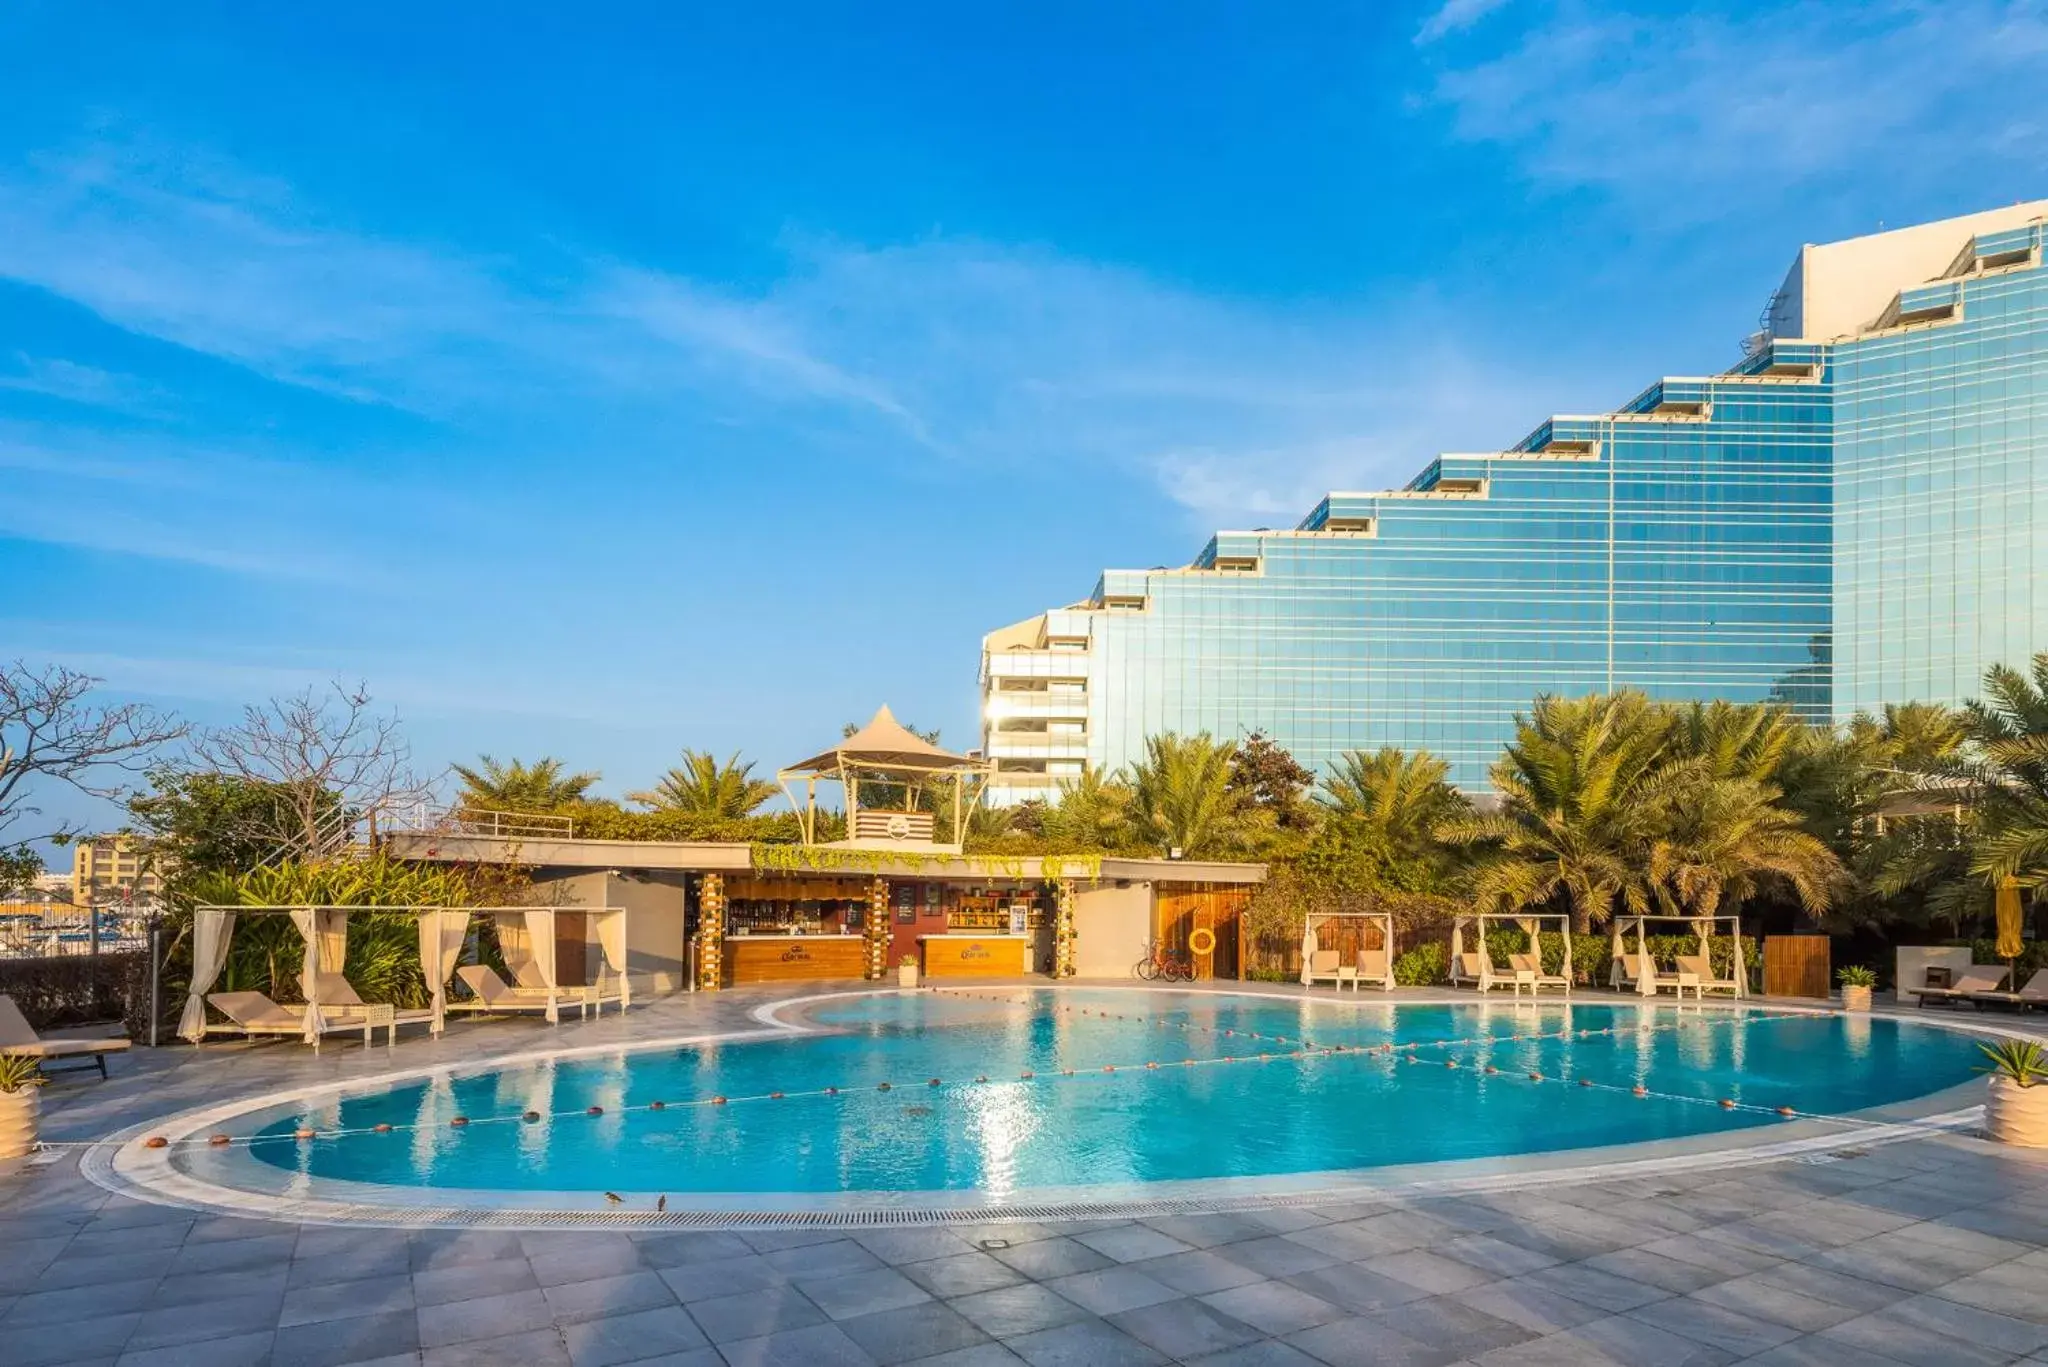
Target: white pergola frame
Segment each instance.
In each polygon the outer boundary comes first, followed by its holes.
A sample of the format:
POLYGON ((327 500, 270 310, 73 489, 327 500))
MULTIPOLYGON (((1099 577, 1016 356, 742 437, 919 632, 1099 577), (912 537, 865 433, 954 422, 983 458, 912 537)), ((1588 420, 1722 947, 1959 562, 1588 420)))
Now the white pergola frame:
POLYGON ((1303 961, 1300 981, 1306 987, 1326 978, 1340 988, 1348 979, 1356 990, 1366 982, 1377 982, 1383 991, 1391 991, 1394 985, 1393 966, 1395 951, 1394 918, 1390 912, 1324 912, 1308 914, 1305 919, 1302 946, 1303 961), (1318 932, 1321 927, 1332 922, 1377 923, 1383 935, 1383 972, 1367 972, 1361 964, 1343 965, 1334 974, 1317 974, 1314 970, 1314 955, 1320 951, 1318 932), (1352 970, 1347 975, 1343 970, 1347 967, 1352 970))
POLYGON ((444 1031, 449 1005, 446 992, 475 916, 540 916, 551 952, 535 961, 545 965, 548 1021, 557 1022, 561 1000, 588 1005, 603 1000, 602 969, 598 986, 573 989, 575 996, 564 997, 554 981, 553 916, 563 911, 607 918, 604 926, 616 926, 615 944, 600 932, 601 956, 618 973, 620 1009, 630 1006, 628 915, 625 907, 531 906, 455 907, 436 905, 301 904, 297 905, 202 904, 194 908, 194 975, 180 1028, 181 1035, 197 1044, 212 1030, 205 1019, 205 1002, 226 962, 236 918, 246 915, 289 915, 299 927, 306 946, 301 971, 306 1041, 316 1047, 327 1024, 319 1001, 321 976, 345 977, 346 956, 341 966, 329 971, 320 962, 322 935, 345 935, 349 914, 410 914, 420 919, 421 968, 432 994, 432 1032, 437 1035, 444 1031), (439 972, 429 970, 426 959, 428 944, 437 949, 439 972), (201 972, 202 952, 213 960, 209 970, 201 972), (329 916, 339 917, 338 922, 322 923, 329 916))
POLYGON ((1482 994, 1497 986, 1508 986, 1518 995, 1525 986, 1535 996, 1544 987, 1560 987, 1569 997, 1575 977, 1570 914, 1553 912, 1467 912, 1454 917, 1451 928, 1449 978, 1452 987, 1473 983, 1482 994), (1539 966, 1534 970, 1523 968, 1499 972, 1485 943, 1486 930, 1490 922, 1512 922, 1529 936, 1539 966), (1562 975, 1544 975, 1540 969, 1540 929, 1545 922, 1556 922, 1562 932, 1564 949, 1562 975), (1468 926, 1476 932, 1476 965, 1469 963, 1464 937, 1468 926))
POLYGON ((1696 997, 1709 990, 1730 992, 1738 1000, 1748 996, 1739 916, 1731 914, 1694 915, 1670 913, 1645 913, 1616 916, 1611 924, 1611 957, 1609 984, 1617 990, 1628 990, 1624 982, 1624 962, 1632 962, 1635 968, 1633 990, 1641 996, 1653 996, 1660 990, 1671 990, 1681 997, 1690 988, 1696 997), (1648 921, 1689 926, 1700 942, 1699 956, 1709 970, 1707 975, 1686 971, 1664 974, 1659 972, 1647 949, 1645 925, 1648 921), (1722 978, 1712 975, 1711 928, 1724 922, 1729 926, 1734 948, 1734 977, 1722 978), (1636 935, 1636 947, 1632 954, 1626 950, 1625 937, 1631 929, 1636 935))

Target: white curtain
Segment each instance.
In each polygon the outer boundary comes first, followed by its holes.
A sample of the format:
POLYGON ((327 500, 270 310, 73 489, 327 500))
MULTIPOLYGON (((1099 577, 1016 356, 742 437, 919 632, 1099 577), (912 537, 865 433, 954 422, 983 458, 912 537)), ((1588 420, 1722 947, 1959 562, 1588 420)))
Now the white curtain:
POLYGON ((435 1032, 441 1031, 445 1011, 446 985, 456 966, 467 937, 469 916, 467 912, 438 909, 434 912, 421 914, 418 919, 419 950, 424 975, 431 990, 435 1032))
POLYGON ((1310 985, 1312 976, 1313 958, 1318 943, 1316 930, 1313 924, 1305 923, 1301 947, 1302 958, 1301 981, 1302 985, 1310 985))
POLYGON ((294 908, 289 915, 305 943, 302 961, 301 984, 306 1003, 304 1013, 304 1039, 317 1046, 325 1023, 318 1002, 319 974, 326 970, 320 956, 325 938, 320 929, 320 914, 314 908, 294 908))
MULTIPOLYGON (((549 985, 548 978, 543 976, 535 958, 534 937, 525 913, 514 912, 498 916, 496 920, 500 947, 508 970, 512 973, 514 985, 539 988, 549 985)), ((552 946, 552 929, 547 939, 552 946)))
POLYGON ((619 977, 621 1006, 630 1005, 630 984, 627 972, 627 913, 623 911, 597 913, 600 944, 605 963, 619 977))
POLYGON ((179 1035, 195 1044, 202 1041, 205 1034, 205 997, 218 980, 225 964, 235 922, 234 912, 218 909, 201 909, 194 914, 193 975, 187 1001, 181 1015, 179 1035))
POLYGON ((524 930, 533 969, 540 980, 536 985, 549 989, 551 993, 546 1016, 551 1023, 559 1021, 558 1008, 553 992, 557 985, 555 914, 552 909, 528 910, 524 915, 524 930))

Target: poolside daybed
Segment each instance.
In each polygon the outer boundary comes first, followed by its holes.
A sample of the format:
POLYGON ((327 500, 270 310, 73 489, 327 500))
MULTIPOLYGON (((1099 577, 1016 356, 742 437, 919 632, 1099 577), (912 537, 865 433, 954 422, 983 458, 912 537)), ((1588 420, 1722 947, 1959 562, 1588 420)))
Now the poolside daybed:
POLYGON ((1482 994, 1497 986, 1507 986, 1518 995, 1525 989, 1535 996, 1544 988, 1557 988, 1570 995, 1575 978, 1569 916, 1561 913, 1485 912, 1456 916, 1451 924, 1450 981, 1454 987, 1470 981, 1482 994), (1514 955, 1505 971, 1493 959, 1485 939, 1491 922, 1507 921, 1528 936, 1529 950, 1514 955), (1563 938, 1563 954, 1559 973, 1551 974, 1542 971, 1540 929, 1546 921, 1557 922, 1563 938))
POLYGON ((2037 969, 2018 991, 1989 991, 1972 994, 1971 1001, 1981 1009, 1985 1005, 2011 1006, 2019 1009, 2048 1008, 2048 968, 2037 969))
POLYGON ((320 1036, 360 1032, 366 1048, 373 1042, 373 1031, 380 1026, 396 1027, 386 1014, 394 1011, 393 1007, 363 1008, 359 1014, 319 1012, 309 1004, 280 1005, 258 991, 238 991, 209 994, 205 1002, 229 1017, 230 1026, 208 1026, 208 1032, 222 1031, 250 1036, 287 1036, 309 1041, 317 1050, 320 1036))
POLYGON ((1681 998, 1689 991, 1697 998, 1709 991, 1725 992, 1738 999, 1747 997, 1745 962, 1739 918, 1731 915, 1660 915, 1648 913, 1615 917, 1611 925, 1610 987, 1649 996, 1668 989, 1681 998), (1648 949, 1646 927, 1650 921, 1687 925, 1698 941, 1697 953, 1673 956, 1673 968, 1667 972, 1658 967, 1648 949), (1724 977, 1713 965, 1711 942, 1714 925, 1727 923, 1733 943, 1733 969, 1724 977), (1634 948, 1628 946, 1627 937, 1633 931, 1634 948))
POLYGON ((130 1040, 122 1038, 43 1040, 29 1023, 10 996, 0 994, 0 1053, 18 1054, 41 1059, 70 1058, 89 1058, 93 1061, 59 1069, 44 1068, 45 1072, 83 1071, 96 1066, 104 1081, 107 1077, 105 1057, 108 1053, 126 1051, 130 1046, 130 1040))
POLYGON ((1979 996, 2006 995, 2000 992, 2008 978, 2009 969, 1995 966, 1973 965, 1956 976, 1947 987, 1923 987, 1917 990, 1920 1006, 1925 1007, 1931 1002, 1939 1002, 1952 1006, 1961 1001, 1972 1001, 1979 996))
POLYGON ((1340 991, 1347 986, 1356 992, 1364 982, 1375 982, 1384 990, 1391 990, 1394 931, 1392 914, 1381 912, 1336 912, 1309 914, 1304 920, 1301 982, 1307 987, 1319 981, 1332 981, 1340 991), (1374 932, 1380 944, 1370 948, 1365 942, 1374 932), (1325 946, 1326 938, 1336 941, 1325 946))

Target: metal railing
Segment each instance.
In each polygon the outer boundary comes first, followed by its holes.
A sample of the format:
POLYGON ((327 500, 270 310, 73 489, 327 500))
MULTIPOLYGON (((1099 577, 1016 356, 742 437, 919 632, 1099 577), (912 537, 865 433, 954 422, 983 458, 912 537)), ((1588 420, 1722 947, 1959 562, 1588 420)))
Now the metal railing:
POLYGON ((138 902, 94 908, 48 905, 34 906, 0 903, 0 960, 44 959, 140 950, 147 946, 149 919, 159 910, 153 902, 138 902))
POLYGON ((501 838, 531 837, 570 838, 574 832, 574 819, 567 814, 508 811, 458 805, 444 808, 422 807, 388 815, 382 829, 432 833, 469 834, 501 838))

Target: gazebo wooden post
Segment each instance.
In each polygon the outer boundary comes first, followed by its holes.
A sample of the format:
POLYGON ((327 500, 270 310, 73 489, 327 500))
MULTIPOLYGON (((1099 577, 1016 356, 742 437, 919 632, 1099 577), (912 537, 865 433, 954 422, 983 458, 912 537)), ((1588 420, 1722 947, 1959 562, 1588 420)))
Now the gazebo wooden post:
POLYGON ((1076 971, 1074 942, 1076 935, 1074 907, 1075 893, 1073 880, 1063 878, 1056 883, 1056 903, 1054 927, 1053 966, 1052 976, 1056 979, 1074 976, 1076 971))

